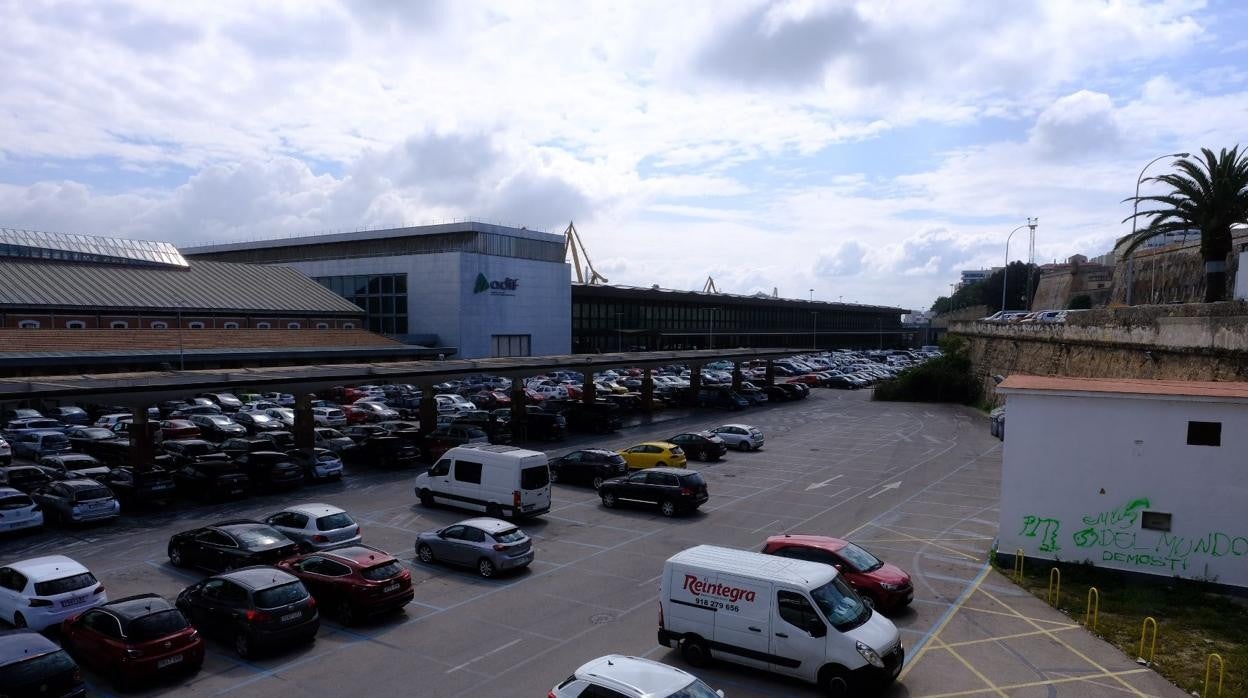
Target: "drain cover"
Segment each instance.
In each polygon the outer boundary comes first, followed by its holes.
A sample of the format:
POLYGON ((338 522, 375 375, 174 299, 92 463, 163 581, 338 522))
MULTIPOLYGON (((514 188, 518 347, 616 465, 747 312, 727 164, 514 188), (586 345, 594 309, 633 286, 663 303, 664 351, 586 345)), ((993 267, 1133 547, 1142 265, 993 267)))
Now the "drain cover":
POLYGON ((591 624, 597 625, 609 623, 615 620, 615 616, 613 614, 605 613, 591 615, 590 620, 591 624))

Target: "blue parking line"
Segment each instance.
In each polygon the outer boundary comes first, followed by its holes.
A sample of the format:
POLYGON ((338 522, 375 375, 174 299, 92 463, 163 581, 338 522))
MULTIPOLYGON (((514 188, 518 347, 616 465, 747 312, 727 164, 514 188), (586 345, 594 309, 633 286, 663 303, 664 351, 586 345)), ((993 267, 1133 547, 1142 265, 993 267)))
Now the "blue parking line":
POLYGON ((967 582, 966 586, 958 598, 946 610, 938 620, 929 629, 922 637, 917 644, 907 651, 904 664, 909 665, 919 654, 924 646, 938 630, 942 628, 948 620, 962 605, 973 592, 991 567, 991 563, 984 562, 976 578, 967 582))

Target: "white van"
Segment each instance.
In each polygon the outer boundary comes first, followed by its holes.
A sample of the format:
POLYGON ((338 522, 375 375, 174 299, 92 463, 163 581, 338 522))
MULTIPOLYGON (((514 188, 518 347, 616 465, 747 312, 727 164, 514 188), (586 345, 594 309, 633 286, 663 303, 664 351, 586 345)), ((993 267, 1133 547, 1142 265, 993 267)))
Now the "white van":
POLYGON ((713 658, 799 678, 818 685, 828 695, 858 695, 861 690, 891 684, 902 668, 905 652, 895 625, 865 605, 833 566, 732 549, 703 545, 683 550, 666 561, 661 579, 658 642, 666 647, 679 647, 685 660, 696 667, 713 658))
POLYGON ((475 444, 455 447, 447 451, 428 471, 417 476, 414 490, 423 505, 446 504, 459 508, 481 511, 492 517, 521 517, 538 515, 550 511, 551 493, 548 456, 544 453, 505 445, 475 444))

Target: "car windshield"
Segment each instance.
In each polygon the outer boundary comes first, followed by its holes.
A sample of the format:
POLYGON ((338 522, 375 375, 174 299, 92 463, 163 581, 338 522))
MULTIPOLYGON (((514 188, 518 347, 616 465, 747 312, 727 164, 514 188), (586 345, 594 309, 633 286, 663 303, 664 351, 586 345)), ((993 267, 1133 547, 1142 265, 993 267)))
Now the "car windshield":
POLYGON ((254 594, 254 600, 257 608, 274 608, 297 602, 307 597, 307 592, 299 581, 289 583, 259 591, 254 594))
POLYGON ((869 572, 880 568, 884 563, 873 555, 865 550, 852 543, 849 543, 837 553, 856 571, 861 572, 869 572))
POLYGON ((43 445, 46 447, 56 447, 68 445, 68 438, 62 434, 47 434, 43 436, 43 445))
POLYGON ((136 642, 146 642, 170 635, 188 628, 189 624, 181 612, 175 609, 169 609, 136 619, 130 623, 127 632, 130 639, 136 642))
POLYGON ((338 460, 338 457, 332 452, 327 451, 325 452, 320 452, 316 454, 317 460, 323 462, 329 462, 338 460))
MULTIPOLYGON (((10 664, 0 666, 0 686, 16 690, 31 687, 37 683, 46 683, 49 677, 74 671, 77 667, 67 653, 61 650, 52 652, 10 664)), ((19 691, 19 695, 26 691, 19 691)))
POLYGON ((505 544, 519 542, 525 538, 525 534, 518 528, 510 528, 491 535, 497 542, 505 544))
POLYGON ((246 528, 237 528, 232 531, 233 536, 239 540, 243 548, 248 549, 277 545, 282 542, 282 536, 266 526, 264 527, 254 526, 246 528))
POLYGON ((360 573, 366 579, 372 581, 378 581, 392 578, 398 576, 402 571, 402 566, 396 560, 364 569, 360 573))
POLYGON ((35 583, 34 588, 36 596, 52 596, 66 593, 94 586, 97 582, 96 578, 89 572, 84 572, 79 574, 63 578, 35 583))
POLYGON ((112 494, 106 487, 89 487, 81 489, 75 491, 74 499, 78 502, 106 499, 112 499, 112 494))
POLYGON ((46 475, 40 470, 33 468, 21 468, 8 471, 8 480, 13 483, 26 483, 43 481, 48 479, 46 475))
POLYGON ((718 698, 719 694, 715 692, 712 688, 699 679, 695 679, 692 683, 673 693, 669 694, 668 698, 718 698))
POLYGON ((76 433, 76 435, 86 438, 93 439, 111 439, 116 438, 116 434, 107 429, 99 428, 89 428, 76 433))
POLYGON ((11 510, 23 508, 30 506, 34 503, 28 496, 21 494, 11 494, 0 497, 0 510, 11 510))
POLYGON ((545 465, 522 469, 521 474, 520 482, 522 490, 530 490, 539 489, 545 487, 549 484, 549 468, 545 465))
POLYGON ((695 473, 688 473, 680 476, 681 485, 686 487, 697 488, 704 487, 706 483, 703 477, 699 473, 693 472, 695 473))
POLYGON ((208 419, 216 425, 223 426, 231 424, 232 420, 227 417, 214 415, 209 415, 208 419))
POLYGON ((214 453, 215 449, 211 444, 204 442, 197 442, 184 444, 183 451, 187 456, 200 456, 214 453))
POLYGON ((79 470, 100 467, 100 463, 92 458, 86 457, 81 458, 66 458, 62 461, 66 467, 71 470, 79 470))
POLYGON ((345 512, 336 513, 321 517, 316 520, 317 529, 323 531, 339 529, 354 525, 353 519, 345 512))
POLYGON ((269 423, 275 421, 270 417, 266 415, 262 414, 253 414, 249 415, 253 422, 260 424, 269 423))
POLYGON ((844 581, 842 577, 838 576, 830 582, 812 591, 811 597, 827 619, 838 631, 845 632, 860 625, 869 618, 870 611, 844 581))

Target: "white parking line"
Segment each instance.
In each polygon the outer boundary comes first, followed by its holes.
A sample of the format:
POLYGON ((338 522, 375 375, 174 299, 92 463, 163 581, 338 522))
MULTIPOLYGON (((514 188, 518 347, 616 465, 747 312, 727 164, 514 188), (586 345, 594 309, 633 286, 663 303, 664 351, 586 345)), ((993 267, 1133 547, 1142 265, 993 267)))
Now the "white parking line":
POLYGON ((473 663, 502 651, 521 642, 523 638, 517 638, 491 651, 478 656, 468 661, 446 671, 447 674, 452 673, 467 667, 473 663))

